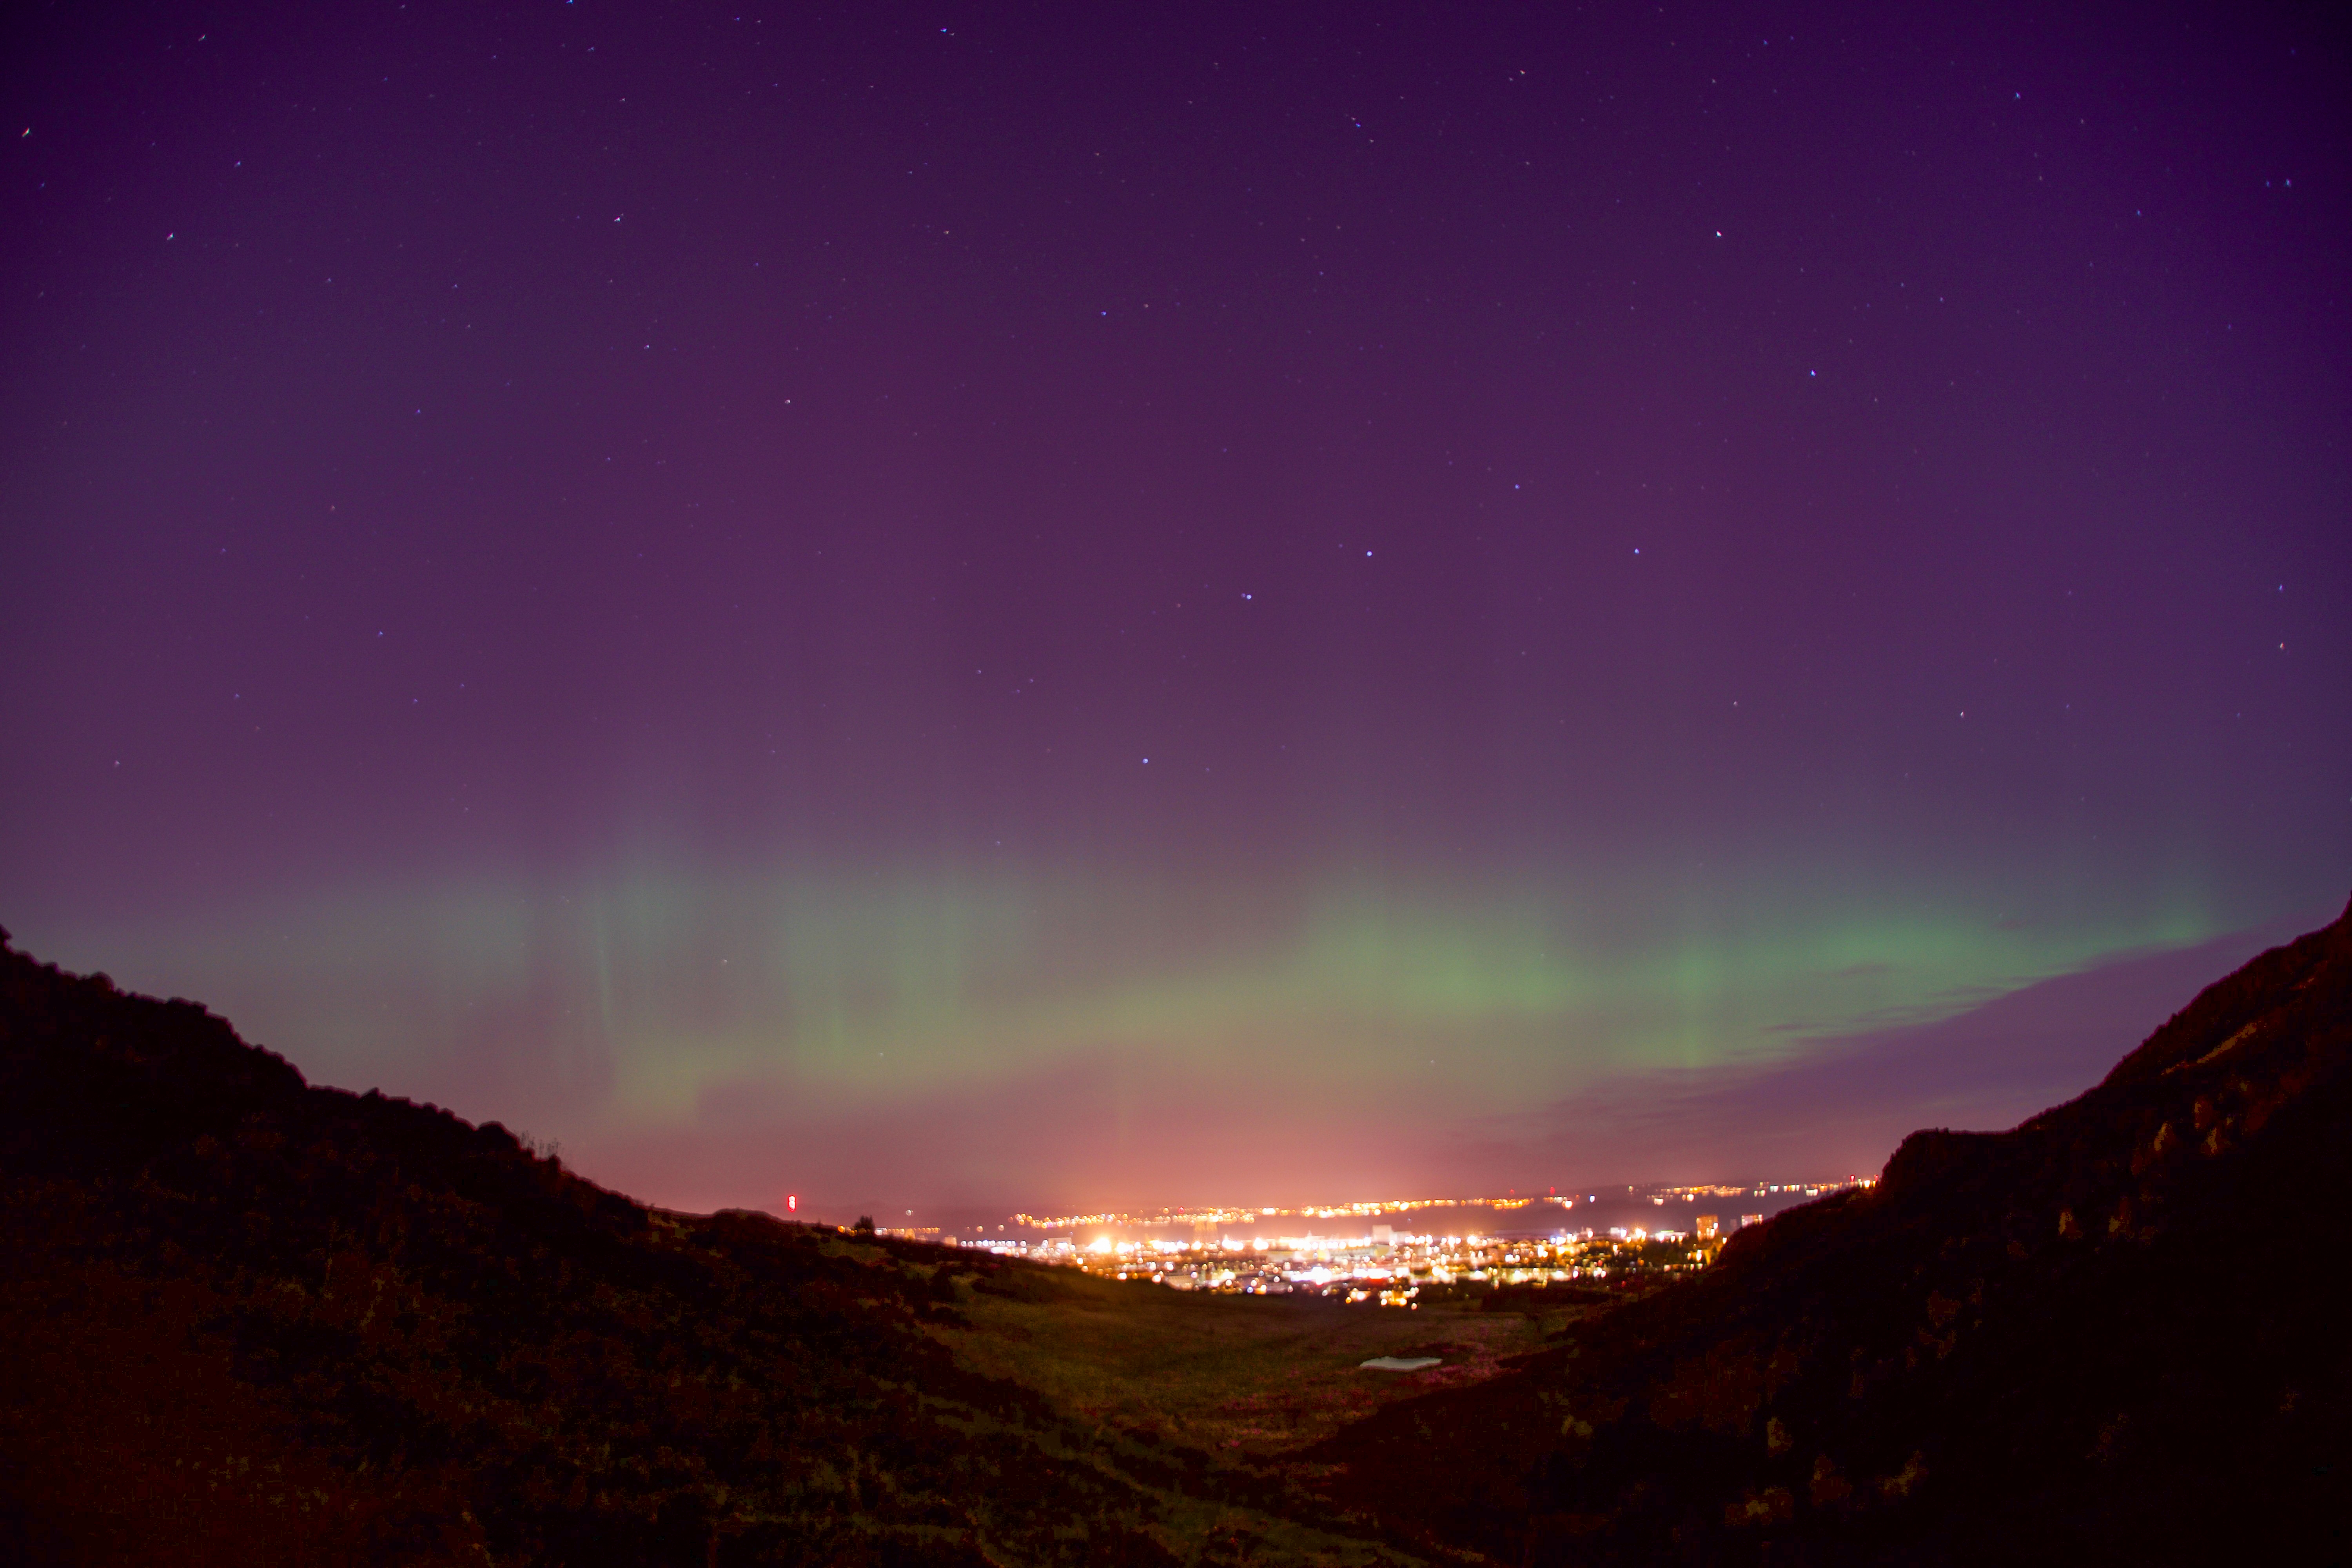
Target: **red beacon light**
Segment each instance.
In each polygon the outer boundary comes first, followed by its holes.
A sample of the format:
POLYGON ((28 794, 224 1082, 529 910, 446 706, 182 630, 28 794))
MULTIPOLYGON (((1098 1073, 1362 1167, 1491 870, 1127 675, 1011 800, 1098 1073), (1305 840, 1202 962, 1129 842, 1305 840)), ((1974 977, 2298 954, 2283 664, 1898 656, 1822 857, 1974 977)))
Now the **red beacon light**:
POLYGON ((787 1194, 786 1205, 788 1212, 797 1212, 797 1194, 787 1194))

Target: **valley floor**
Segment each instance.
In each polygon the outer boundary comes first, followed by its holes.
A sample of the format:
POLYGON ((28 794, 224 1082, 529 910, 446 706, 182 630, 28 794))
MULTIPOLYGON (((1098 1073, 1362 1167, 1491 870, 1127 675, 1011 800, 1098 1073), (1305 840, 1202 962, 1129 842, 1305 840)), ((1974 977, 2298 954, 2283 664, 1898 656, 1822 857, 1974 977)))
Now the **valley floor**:
POLYGON ((1500 1372, 1502 1358, 1541 1348, 1546 1335, 1591 1310, 1575 1307, 1533 1316, 1454 1302, 1414 1310, 1346 1304, 1320 1298, 1184 1294, 1145 1282, 1109 1280, 1069 1269, 1024 1274, 1020 1296, 968 1289, 959 1306, 973 1327, 934 1330, 969 1370, 1021 1383, 1079 1416, 1152 1438, 1265 1459, 1309 1447, 1343 1426, 1398 1400, 1485 1380, 1500 1372), (1361 1362, 1382 1356, 1440 1356, 1441 1365, 1410 1374, 1363 1370, 1361 1362))

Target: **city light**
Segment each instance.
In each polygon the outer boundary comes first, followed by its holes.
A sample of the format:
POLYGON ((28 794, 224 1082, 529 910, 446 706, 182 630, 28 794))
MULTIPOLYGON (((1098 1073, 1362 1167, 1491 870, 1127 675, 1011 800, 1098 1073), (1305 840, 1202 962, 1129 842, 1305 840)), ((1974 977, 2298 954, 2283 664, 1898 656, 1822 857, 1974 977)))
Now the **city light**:
MULTIPOLYGON (((1015 1215, 1007 1222, 1034 1235, 966 1241, 965 1246, 1188 1291, 1280 1295, 1310 1292, 1361 1304, 1417 1310, 1430 1288, 1549 1289, 1556 1285, 1620 1289, 1663 1282, 1706 1268, 1735 1232, 1764 1222, 1765 1213, 1740 1211, 1732 1226, 1720 1212, 1697 1212, 1701 1201, 1778 1198, 1784 1204, 1876 1184, 1872 1176, 1826 1181, 1627 1188, 1628 1200, 1659 1209, 1687 1205, 1679 1216, 1661 1213, 1654 1223, 1538 1230, 1534 1204, 1561 1218, 1579 1200, 1558 1196, 1392 1199, 1327 1205, 1223 1207, 1054 1215, 1015 1215), (1395 1218, 1440 1209, 1485 1209, 1498 1215, 1498 1225, 1459 1234, 1420 1233, 1398 1225, 1395 1218), (1304 1222, 1295 1234, 1240 1234, 1230 1228, 1287 1219, 1304 1222)), ((932 1227, 888 1233, 955 1245, 932 1227)))
MULTIPOLYGON (((1501 1213, 1517 1213, 1540 1203, 1570 1209, 1578 1201, 1572 1196, 1512 1196, 1501 1198, 1487 1196, 1447 1196, 1360 1201, 1329 1205, 1164 1208, 1145 1213, 1109 1211, 1065 1215, 1014 1214, 1010 1220, 1026 1228, 1046 1231, 1073 1231, 1097 1226, 1223 1226, 1284 1218, 1324 1220, 1365 1219, 1444 1208, 1483 1208, 1501 1213)), ((1645 1189, 1654 1205, 1712 1198, 1777 1195, 1812 1197, 1849 1188, 1875 1186, 1876 1177, 1857 1175, 1807 1183, 1700 1184, 1645 1189)))

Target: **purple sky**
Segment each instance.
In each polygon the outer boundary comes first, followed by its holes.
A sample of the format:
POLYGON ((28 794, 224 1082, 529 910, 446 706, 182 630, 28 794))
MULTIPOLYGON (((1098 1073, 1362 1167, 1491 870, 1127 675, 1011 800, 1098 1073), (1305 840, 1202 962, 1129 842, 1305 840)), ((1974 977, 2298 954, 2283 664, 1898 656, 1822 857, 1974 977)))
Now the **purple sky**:
POLYGON ((0 920, 36 954, 206 1001, 320 1080, 407 1094, 558 1139, 586 1173, 660 1202, 1329 1202, 1387 1187, 1805 1175, 1873 1166, 1913 1124, 2011 1121, 2081 1085, 2256 942, 2332 916, 2352 881, 2352 530, 2347 530, 2347 35, 2319 8, 1606 6, 1587 10, 777 8, 547 4, 48 7, 5 24, 0 440, 0 920))

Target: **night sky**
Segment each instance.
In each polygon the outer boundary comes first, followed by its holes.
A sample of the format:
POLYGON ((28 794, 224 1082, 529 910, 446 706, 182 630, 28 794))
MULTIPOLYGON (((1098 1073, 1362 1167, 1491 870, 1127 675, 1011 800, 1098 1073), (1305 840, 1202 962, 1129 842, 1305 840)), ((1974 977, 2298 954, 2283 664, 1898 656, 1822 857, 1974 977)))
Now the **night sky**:
POLYGON ((1781 1179, 1872 1170, 1914 1125, 2000 1125, 2074 1092, 2242 955, 2333 914, 2352 885, 2348 40, 2320 7, 1066 7, 412 4, 15 6, 1 37, 0 920, 37 955, 210 1005, 320 1081, 412 1096, 555 1141, 587 1175, 677 1206, 1319 1201, 1615 1180, 1781 1179))

